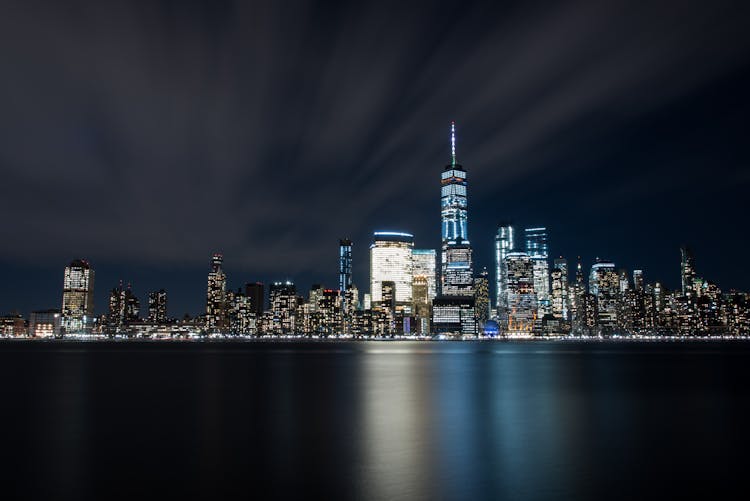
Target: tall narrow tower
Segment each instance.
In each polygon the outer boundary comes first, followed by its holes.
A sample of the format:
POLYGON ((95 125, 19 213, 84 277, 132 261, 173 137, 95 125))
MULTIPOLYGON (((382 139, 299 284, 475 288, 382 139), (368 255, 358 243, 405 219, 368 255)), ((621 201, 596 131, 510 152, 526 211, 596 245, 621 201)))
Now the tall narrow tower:
POLYGON ((223 270, 223 258, 222 254, 217 253, 212 256, 211 269, 208 275, 207 286, 206 329, 212 331, 225 332, 228 327, 228 320, 226 298, 226 276, 223 270))
POLYGON ((468 237, 467 183, 465 170, 456 160, 456 146, 455 123, 451 122, 451 162, 444 169, 441 175, 441 216, 442 238, 441 273, 441 291, 443 295, 452 296, 473 296, 473 272, 472 251, 468 237))
POLYGON ((692 253, 688 247, 684 246, 680 248, 681 254, 681 286, 682 294, 684 295, 691 291, 692 291, 695 277, 694 259, 692 253))
POLYGON ((348 239, 341 239, 339 247, 339 288, 342 295, 351 288, 352 284, 352 241, 348 239))

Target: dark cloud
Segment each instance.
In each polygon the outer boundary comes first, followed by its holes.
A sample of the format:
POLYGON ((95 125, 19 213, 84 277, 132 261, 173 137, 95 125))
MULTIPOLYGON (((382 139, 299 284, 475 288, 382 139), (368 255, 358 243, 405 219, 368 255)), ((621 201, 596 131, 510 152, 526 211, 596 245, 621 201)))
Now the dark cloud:
MULTIPOLYGON (((744 2, 563 2, 559 3, 437 2, 50 2, 4 1, 0 18, 0 163, 4 181, 0 205, 7 233, 19 236, 0 248, 0 259, 52 260, 84 255, 101 261, 202 267, 213 250, 222 249, 236 268, 247 273, 301 275, 332 281, 336 239, 348 234, 361 244, 360 259, 364 260, 368 234, 377 226, 395 226, 416 231, 419 245, 437 246, 437 174, 447 159, 448 121, 459 121, 459 156, 469 169, 473 232, 478 245, 490 247, 492 224, 505 216, 561 226, 563 214, 574 234, 586 218, 574 217, 593 203, 624 215, 627 205, 655 196, 680 199, 678 192, 700 183, 710 151, 682 153, 686 137, 697 132, 658 114, 677 115, 713 85, 747 81, 750 40, 745 30, 750 9, 744 2), (650 143, 647 131, 660 129, 655 124, 678 129, 668 151, 650 143)), ((709 197, 746 178, 747 156, 731 120, 718 126, 729 144, 709 197)), ((596 246, 592 241, 559 240, 561 252, 596 246)), ((661 209, 660 217, 679 217, 675 209, 661 209)), ((601 226, 597 211, 587 222, 601 226)), ((740 109, 747 109, 747 98, 738 96, 740 109)), ((477 256, 489 261, 490 253, 480 249, 477 256)))

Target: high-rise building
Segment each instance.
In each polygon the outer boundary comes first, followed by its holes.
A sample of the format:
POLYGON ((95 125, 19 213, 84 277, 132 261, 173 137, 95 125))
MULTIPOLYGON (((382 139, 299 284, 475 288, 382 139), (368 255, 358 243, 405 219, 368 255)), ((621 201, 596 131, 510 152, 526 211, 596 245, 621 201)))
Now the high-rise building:
POLYGON ((228 308, 226 294, 226 276, 222 268, 223 264, 223 254, 215 253, 212 258, 211 270, 208 275, 207 286, 206 329, 210 331, 216 331, 223 332, 228 329, 228 308))
POLYGON ((72 262, 65 268, 64 275, 63 293, 61 314, 62 318, 62 328, 67 334, 88 331, 91 327, 93 319, 94 305, 93 297, 94 291, 94 271, 87 261, 80 259, 72 262))
POLYGON ((604 270, 610 270, 614 272, 615 264, 609 261, 598 258, 591 268, 589 278, 589 292, 595 296, 598 296, 599 286, 599 279, 604 270))
POLYGON ((419 275, 415 274, 413 281, 413 306, 412 311, 416 319, 417 324, 416 329, 419 334, 426 334, 430 332, 430 322, 432 306, 432 300, 429 296, 429 286, 427 277, 424 275, 419 275))
POLYGON ((295 334, 296 324, 297 302, 296 287, 290 280, 283 282, 275 282, 270 285, 269 290, 270 308, 271 318, 270 333, 278 335, 295 334))
POLYGON ((546 227, 540 227, 536 228, 528 228, 524 230, 526 247, 526 252, 533 263, 534 273, 534 285, 537 296, 539 312, 542 314, 549 312, 551 307, 548 253, 548 236, 546 227))
POLYGON ((622 269, 618 271, 619 281, 619 291, 622 296, 630 289, 630 283, 628 275, 626 269, 622 269))
POLYGON ((570 297, 570 305, 571 325, 575 334, 580 334, 585 327, 586 316, 585 301, 586 290, 581 260, 580 255, 577 260, 576 268, 575 279, 572 285, 572 289, 570 297))
POLYGON ((684 295, 693 290, 693 282, 696 276, 694 264, 694 260, 691 250, 684 246, 681 249, 681 278, 682 294, 684 295))
POLYGON ((254 313, 257 319, 262 317, 264 309, 264 284, 260 282, 245 283, 245 294, 248 299, 250 311, 254 313))
POLYGON ((644 291, 644 283, 643 270, 635 269, 633 272, 633 286, 636 291, 644 291))
POLYGON ((153 291, 148 294, 148 321, 151 322, 164 324, 167 320, 167 293, 163 288, 157 291, 153 291))
POLYGON ((252 307, 251 298, 239 287, 236 292, 227 292, 227 306, 229 329, 229 333, 237 335, 253 335, 257 334, 257 317, 252 307))
POLYGON ((442 295, 449 296, 460 296, 473 297, 474 293, 474 281, 472 260, 472 247, 467 243, 455 243, 447 246, 444 251, 443 255, 447 262, 444 268, 442 295))
POLYGON ((374 232, 374 242, 370 247, 370 282, 371 300, 373 306, 379 305, 383 300, 383 282, 393 282, 395 307, 399 310, 410 310, 412 301, 413 263, 412 254, 414 243, 412 234, 400 232, 374 232))
POLYGON ((507 294, 508 298, 507 324, 504 330, 513 335, 531 335, 535 327, 538 314, 537 296, 535 290, 534 262, 527 253, 514 251, 507 254, 505 262, 508 284, 507 294))
POLYGON ((479 329, 483 329, 490 316, 489 276, 489 272, 485 266, 474 280, 475 302, 475 311, 479 329))
POLYGON ((507 304, 507 277, 505 263, 505 258, 507 254, 515 249, 514 234, 514 227, 507 223, 503 223, 498 227, 495 239, 495 305, 498 317, 503 317, 507 304))
POLYGON ((323 328, 322 334, 326 336, 337 336, 342 334, 342 313, 340 291, 333 289, 324 289, 320 300, 318 309, 321 317, 321 321, 323 328))
POLYGON ((568 281, 567 261, 564 258, 554 259, 554 266, 551 275, 551 291, 552 313, 555 318, 565 321, 569 319, 568 281))
POLYGON ((110 333, 113 334, 127 331, 125 326, 139 320, 140 308, 140 302, 137 296, 133 293, 130 283, 125 288, 121 280, 119 285, 111 290, 109 300, 109 309, 107 317, 107 326, 110 333))
POLYGON ((427 288, 427 298, 430 302, 437 296, 437 287, 436 264, 437 257, 435 249, 415 249, 412 251, 413 261, 413 275, 415 280, 419 277, 423 277, 427 288))
POLYGON ((349 289, 352 284, 352 241, 348 239, 343 239, 339 241, 339 288, 342 293, 349 289))
POLYGON ((620 278, 613 262, 597 259, 597 262, 591 268, 589 280, 589 289, 592 295, 596 297, 597 319, 597 324, 604 329, 612 329, 618 326, 618 306, 620 295, 620 278))
POLYGON ((455 124, 451 122, 451 163, 445 167, 441 175, 441 214, 442 236, 441 275, 441 294, 449 296, 473 296, 473 272, 472 251, 468 237, 468 205, 466 172, 456 159, 455 136, 455 124))

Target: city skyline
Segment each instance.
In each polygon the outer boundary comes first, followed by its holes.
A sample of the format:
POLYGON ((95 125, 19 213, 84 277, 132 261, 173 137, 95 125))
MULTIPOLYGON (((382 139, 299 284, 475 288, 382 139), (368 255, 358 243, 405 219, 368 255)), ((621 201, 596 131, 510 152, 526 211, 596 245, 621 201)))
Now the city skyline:
POLYGON ((661 281, 651 281, 642 268, 630 270, 598 256, 590 266, 586 282, 580 254, 576 259, 575 278, 571 281, 566 257, 550 258, 550 237, 547 227, 517 228, 505 220, 495 231, 494 278, 483 263, 475 263, 469 236, 468 173, 457 158, 455 121, 450 123, 450 160, 440 174, 441 249, 415 249, 415 235, 401 231, 374 231, 369 249, 369 281, 362 297, 354 278, 353 240, 339 239, 337 275, 338 289, 321 283, 310 285, 308 297, 292 279, 267 284, 248 281, 235 289, 229 284, 222 252, 213 253, 207 279, 204 313, 193 316, 168 315, 168 292, 163 288, 148 292, 147 309, 129 283, 125 286, 122 280, 110 291, 107 313, 97 313, 94 307, 95 271, 86 258, 73 260, 64 270, 62 308, 31 311, 28 322, 17 313, 1 317, 5 337, 36 336, 92 334, 111 336, 183 336, 210 335, 338 337, 451 336, 468 337, 500 335, 504 337, 622 335, 746 335, 750 326, 750 296, 741 290, 725 290, 698 273, 692 251, 684 245, 680 249, 680 289, 671 292, 661 281))
MULTIPOLYGON (((227 273, 265 282, 290 278, 301 284, 332 283, 337 258, 329 246, 342 237, 365 243, 373 231, 398 228, 418 236, 420 248, 440 248, 432 172, 449 158, 442 129, 453 119, 460 125, 460 159, 471 171, 471 240, 476 263, 491 263, 497 223, 507 219, 522 227, 547 226, 552 244, 550 256, 606 257, 628 268, 644 268, 674 289, 673 250, 687 243, 700 258, 705 273, 726 288, 747 288, 750 270, 730 266, 725 256, 748 246, 747 236, 733 230, 744 225, 750 158, 743 130, 750 107, 750 42, 744 32, 748 6, 738 4, 674 6, 610 2, 607 6, 576 4, 548 7, 470 2, 437 6, 419 3, 397 7, 395 19, 378 2, 360 10, 339 5, 327 16, 300 17, 292 23, 281 6, 207 5, 203 11, 156 2, 147 9, 82 9, 80 16, 50 2, 46 24, 36 22, 36 10, 25 2, 9 2, 0 24, 9 41, 0 53, 12 66, 0 98, 5 113, 0 117, 2 169, 9 188, 0 200, 8 243, 0 247, 0 266, 7 270, 0 288, 0 306, 27 311, 56 303, 59 270, 76 256, 84 256, 98 267, 100 283, 134 282, 140 290, 168 288, 175 311, 200 312, 202 302, 189 293, 204 282, 205 256, 219 250, 227 256, 227 273), (391 33, 379 44, 381 29, 391 33)), ((364 284, 367 274, 359 267, 353 281, 364 284)), ((107 301, 99 286, 95 303, 107 301)))

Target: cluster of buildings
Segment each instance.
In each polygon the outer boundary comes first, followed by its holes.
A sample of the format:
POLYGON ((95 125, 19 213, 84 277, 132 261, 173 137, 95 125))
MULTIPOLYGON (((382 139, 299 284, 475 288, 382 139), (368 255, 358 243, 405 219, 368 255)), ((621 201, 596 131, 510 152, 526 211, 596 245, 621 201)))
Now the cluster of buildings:
POLYGON ((32 312, 28 320, 17 314, 0 317, 0 335, 8 337, 110 336, 179 338, 211 335, 375 338, 386 337, 440 337, 631 336, 750 336, 750 294, 735 291, 723 292, 714 284, 697 275, 691 251, 681 248, 681 290, 669 291, 659 282, 646 282, 642 269, 627 271, 604 259, 596 259, 585 276, 580 257, 571 271, 565 258, 550 259, 548 230, 544 227, 518 229, 509 223, 500 224, 495 235, 493 281, 486 267, 476 268, 468 232, 467 172, 456 158, 455 125, 451 123, 451 161, 441 172, 441 249, 415 248, 414 234, 401 231, 376 231, 369 248, 369 287, 362 295, 353 281, 353 241, 343 238, 339 243, 338 288, 327 288, 316 283, 305 295, 290 280, 265 284, 253 281, 236 290, 228 289, 222 254, 213 254, 207 280, 205 315, 174 319, 167 315, 167 294, 164 289, 148 293, 148 309, 142 313, 140 301, 129 285, 120 284, 110 291, 108 313, 95 317, 93 304, 94 272, 88 262, 76 259, 64 271, 62 309, 32 312))

